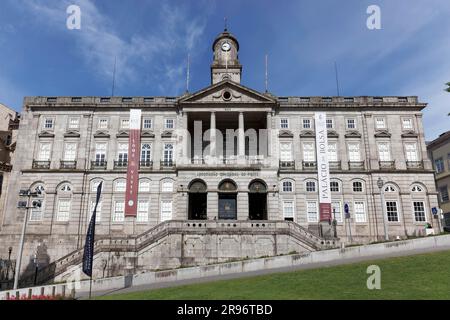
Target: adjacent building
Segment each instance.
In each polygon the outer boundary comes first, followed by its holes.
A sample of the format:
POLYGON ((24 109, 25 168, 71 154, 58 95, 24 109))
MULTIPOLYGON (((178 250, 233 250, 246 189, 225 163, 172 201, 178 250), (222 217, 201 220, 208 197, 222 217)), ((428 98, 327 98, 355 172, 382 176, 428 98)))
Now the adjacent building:
POLYGON ((436 227, 430 209, 438 204, 432 165, 427 155, 421 111, 427 106, 416 97, 378 96, 341 97, 280 96, 252 89, 241 84, 242 66, 238 58, 239 44, 237 38, 226 30, 213 41, 214 58, 211 67, 211 84, 204 89, 176 97, 26 97, 22 111, 15 159, 1 234, 2 250, 10 245, 17 247, 25 210, 17 208, 20 189, 42 190, 42 207, 30 209, 24 255, 29 258, 44 245, 47 257, 51 262, 82 247, 99 182, 103 182, 103 194, 98 208, 96 233, 99 239, 109 239, 108 253, 117 249, 118 255, 127 250, 110 247, 134 241, 141 244, 134 257, 141 268, 175 266, 174 260, 189 264, 318 249, 313 245, 304 245, 313 238, 321 246, 325 242, 318 237, 319 208, 314 116, 317 111, 326 112, 333 216, 339 241, 349 241, 350 232, 354 242, 368 242, 384 239, 384 222, 391 238, 423 235, 427 222, 436 227), (125 218, 125 195, 129 145, 130 109, 140 109, 142 113, 138 205, 136 218, 125 218), (165 241, 167 234, 157 232, 172 225, 169 234, 178 236, 165 241), (350 219, 345 219, 344 204, 349 206, 350 219))
POLYGON ((439 204, 444 214, 450 215, 450 201, 449 197, 450 187, 450 131, 447 131, 431 142, 427 145, 429 156, 433 163, 435 172, 437 190, 439 194, 439 204))

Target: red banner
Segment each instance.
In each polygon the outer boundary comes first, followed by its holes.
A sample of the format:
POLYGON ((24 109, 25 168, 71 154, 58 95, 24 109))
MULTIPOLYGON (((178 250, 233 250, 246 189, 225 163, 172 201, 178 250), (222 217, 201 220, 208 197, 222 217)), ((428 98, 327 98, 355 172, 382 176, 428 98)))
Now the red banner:
POLYGON ((319 204, 320 212, 320 221, 330 221, 334 218, 332 216, 331 203, 321 203, 319 204))
POLYGON ((128 158, 128 166, 126 188, 125 211, 125 217, 137 217, 137 203, 139 183, 140 139, 141 110, 132 109, 130 112, 130 128, 129 135, 128 158))

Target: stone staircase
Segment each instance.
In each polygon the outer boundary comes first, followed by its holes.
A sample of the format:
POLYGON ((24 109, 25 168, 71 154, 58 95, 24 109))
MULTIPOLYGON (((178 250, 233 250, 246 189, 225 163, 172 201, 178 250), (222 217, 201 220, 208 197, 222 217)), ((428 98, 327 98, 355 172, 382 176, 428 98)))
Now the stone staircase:
MULTIPOLYGON (((227 235, 243 234, 252 235, 265 235, 276 236, 285 235, 291 237, 302 244, 302 248, 308 251, 314 251, 336 247, 338 243, 338 239, 327 240, 319 237, 298 224, 288 221, 229 221, 225 220, 209 221, 202 220, 196 221, 182 221, 172 220, 161 223, 139 235, 135 236, 110 237, 106 238, 98 237, 94 244, 94 257, 100 253, 115 252, 135 254, 140 252, 144 249, 173 234, 192 235, 208 235, 206 234, 227 235)), ((74 266, 81 265, 84 249, 80 248, 51 263, 43 269, 39 271, 37 282, 40 284, 48 283, 74 266)), ((35 278, 28 277, 21 280, 21 286, 29 284, 35 278)))

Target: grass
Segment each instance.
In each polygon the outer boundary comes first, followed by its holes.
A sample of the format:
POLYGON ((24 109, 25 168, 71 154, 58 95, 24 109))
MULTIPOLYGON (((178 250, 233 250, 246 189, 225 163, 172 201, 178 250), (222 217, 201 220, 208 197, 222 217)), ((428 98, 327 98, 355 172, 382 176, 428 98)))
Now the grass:
POLYGON ((346 265, 299 271, 266 275, 254 277, 220 281, 138 292, 100 297, 98 299, 151 300, 212 300, 216 299, 231 300, 261 300, 272 299, 276 300, 319 299, 450 299, 450 251, 371 261, 346 265), (366 272, 368 265, 378 265, 381 270, 381 290, 371 290, 367 289, 366 283, 369 276, 366 272))

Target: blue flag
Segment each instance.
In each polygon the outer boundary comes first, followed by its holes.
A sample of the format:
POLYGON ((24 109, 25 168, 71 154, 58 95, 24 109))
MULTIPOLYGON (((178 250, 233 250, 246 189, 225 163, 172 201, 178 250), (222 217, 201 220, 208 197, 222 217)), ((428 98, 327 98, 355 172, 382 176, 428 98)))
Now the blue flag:
POLYGON ((92 277, 93 260, 94 252, 95 231, 96 219, 96 213, 98 204, 100 199, 103 181, 97 186, 97 193, 95 206, 93 212, 86 237, 86 240, 84 250, 82 266, 83 268, 83 272, 90 277, 92 277))

